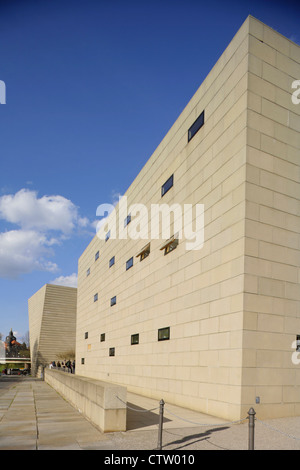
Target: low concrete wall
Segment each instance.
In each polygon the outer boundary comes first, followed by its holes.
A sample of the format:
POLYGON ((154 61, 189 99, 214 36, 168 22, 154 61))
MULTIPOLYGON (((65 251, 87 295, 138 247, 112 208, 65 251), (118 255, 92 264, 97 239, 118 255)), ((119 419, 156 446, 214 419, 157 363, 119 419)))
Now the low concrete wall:
POLYGON ((44 372, 44 380, 51 386, 103 432, 126 431, 126 406, 127 390, 125 387, 97 380, 87 378, 68 373, 46 368, 44 372))

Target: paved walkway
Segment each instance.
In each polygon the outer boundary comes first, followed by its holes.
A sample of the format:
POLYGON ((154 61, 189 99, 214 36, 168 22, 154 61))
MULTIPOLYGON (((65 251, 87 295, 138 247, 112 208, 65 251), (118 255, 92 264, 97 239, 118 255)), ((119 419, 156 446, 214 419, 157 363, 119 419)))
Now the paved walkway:
MULTIPOLYGON (((158 437, 158 401, 128 393, 127 431, 103 434, 97 429, 45 382, 35 378, 12 376, 0 378, 0 450, 105 450, 109 452, 116 450, 156 450, 158 437)), ((248 421, 241 424, 228 424, 224 420, 171 405, 166 403, 163 436, 163 450, 191 451, 196 450, 248 450, 248 421)), ((255 432, 255 448, 273 450, 300 450, 300 418, 286 418, 263 421, 256 421, 255 432)))

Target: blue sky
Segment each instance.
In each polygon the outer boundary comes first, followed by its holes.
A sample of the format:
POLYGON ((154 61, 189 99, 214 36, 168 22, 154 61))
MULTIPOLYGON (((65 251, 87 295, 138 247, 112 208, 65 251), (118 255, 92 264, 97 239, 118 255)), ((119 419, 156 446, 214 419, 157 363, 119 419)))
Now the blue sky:
POLYGON ((104 203, 112 203, 118 195, 124 193, 179 115, 249 14, 254 16, 295 42, 300 43, 299 8, 296 2, 256 0, 229 1, 171 0, 150 1, 118 0, 113 1, 95 0, 0 0, 0 41, 1 45, 0 78, 6 85, 6 105, 0 105, 0 330, 5 337, 12 327, 20 340, 29 330, 27 300, 45 283, 76 276, 78 259, 94 235, 97 205, 104 203))

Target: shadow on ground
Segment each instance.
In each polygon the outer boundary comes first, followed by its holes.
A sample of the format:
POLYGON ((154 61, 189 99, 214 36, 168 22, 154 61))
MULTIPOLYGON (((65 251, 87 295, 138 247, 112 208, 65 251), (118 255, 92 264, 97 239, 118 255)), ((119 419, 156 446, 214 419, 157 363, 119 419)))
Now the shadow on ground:
MULTIPOLYGON (((167 443, 167 444, 163 445, 163 449, 168 450, 168 447, 172 447, 174 449, 179 450, 191 445, 191 444, 195 444, 209 439, 210 436, 214 433, 226 430, 229 428, 225 425, 224 427, 220 427, 206 430, 206 431, 183 436, 179 439, 167 443)), ((164 430, 164 436, 173 434, 172 431, 164 430)), ((221 449, 225 449, 225 448, 218 446, 221 449)))
MULTIPOLYGON (((158 410, 155 414, 152 410, 147 410, 134 404, 128 402, 127 405, 128 406, 127 410, 127 414, 126 431, 134 430, 147 427, 148 426, 158 425, 159 421, 159 417, 158 410)), ((163 422, 164 423, 171 421, 170 419, 164 417, 163 422)))

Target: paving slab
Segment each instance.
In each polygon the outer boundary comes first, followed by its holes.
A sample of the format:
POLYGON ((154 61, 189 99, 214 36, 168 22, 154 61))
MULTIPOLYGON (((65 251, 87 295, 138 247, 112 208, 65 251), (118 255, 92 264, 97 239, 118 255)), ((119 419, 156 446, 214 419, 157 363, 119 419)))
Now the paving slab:
MULTIPOLYGON (((137 450, 156 451, 158 443, 158 429, 159 401, 129 393, 127 395, 127 432, 103 433, 90 422, 51 387, 40 379, 28 377, 0 377, 0 450, 101 450, 105 452, 137 450)), ((248 450, 248 424, 247 419, 239 424, 233 424, 221 419, 166 403, 165 408, 163 428, 163 451, 232 450, 248 450)), ((262 421, 257 420, 255 426, 255 450, 300 450, 300 416, 262 421)))

